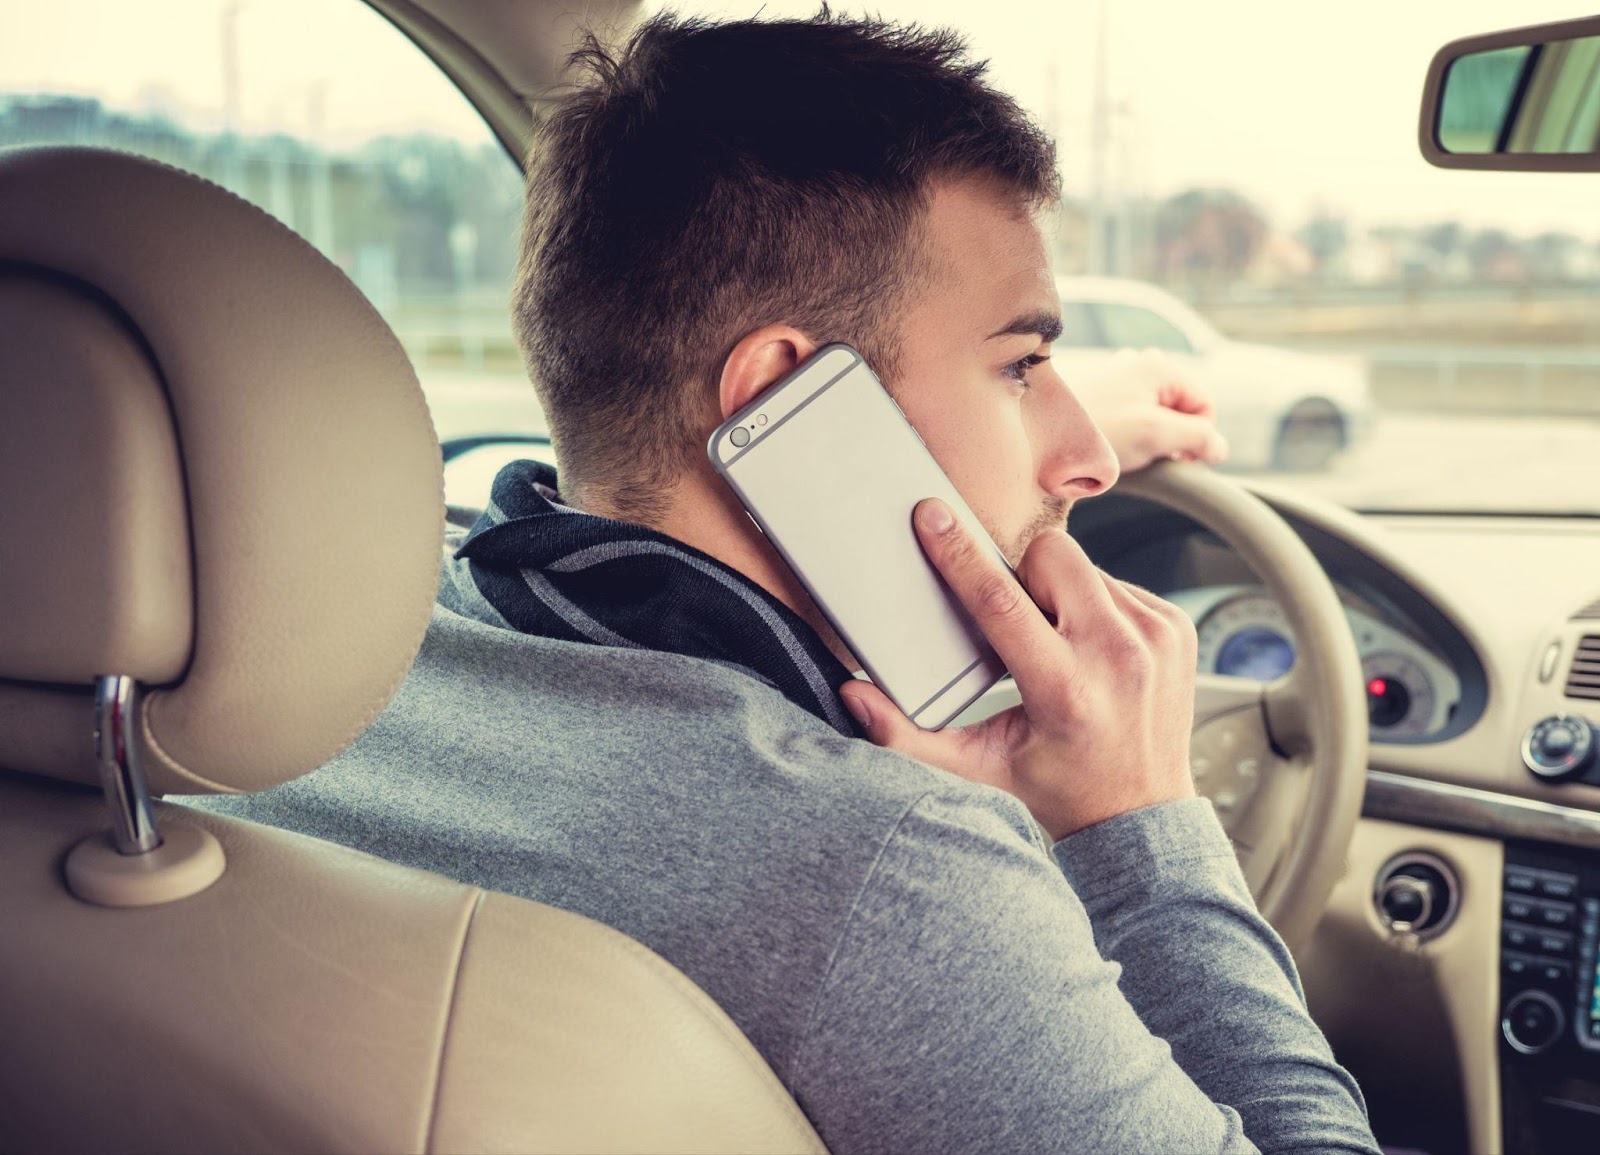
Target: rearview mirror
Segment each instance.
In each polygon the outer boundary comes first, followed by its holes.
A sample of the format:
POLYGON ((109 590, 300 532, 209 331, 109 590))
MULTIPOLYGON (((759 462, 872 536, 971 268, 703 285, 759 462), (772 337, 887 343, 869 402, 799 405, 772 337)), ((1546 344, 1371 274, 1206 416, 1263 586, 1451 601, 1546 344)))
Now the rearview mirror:
POLYGON ((1425 159, 1439 167, 1527 171, 1600 171, 1600 16, 1460 39, 1439 50, 1430 66, 1422 111, 1420 142, 1425 159))

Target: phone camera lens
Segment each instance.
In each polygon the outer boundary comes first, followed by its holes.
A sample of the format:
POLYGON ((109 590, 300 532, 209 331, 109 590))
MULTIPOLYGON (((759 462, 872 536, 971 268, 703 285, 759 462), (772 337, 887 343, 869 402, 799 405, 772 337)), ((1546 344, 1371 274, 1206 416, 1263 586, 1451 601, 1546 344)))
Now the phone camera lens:
POLYGON ((748 444, 750 440, 750 434, 748 430, 741 426, 731 431, 730 436, 730 440, 735 447, 741 448, 748 444))

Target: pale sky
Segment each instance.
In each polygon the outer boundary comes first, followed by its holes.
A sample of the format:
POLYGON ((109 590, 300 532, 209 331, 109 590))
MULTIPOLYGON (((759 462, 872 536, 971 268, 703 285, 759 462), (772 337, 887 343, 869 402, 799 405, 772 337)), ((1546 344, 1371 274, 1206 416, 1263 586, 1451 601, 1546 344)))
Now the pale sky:
MULTIPOLYGON (((1526 232, 1553 228, 1600 236, 1600 176, 1443 172, 1422 162, 1415 141, 1422 82, 1431 53, 1452 37, 1589 13, 1577 0, 1349 0, 1323 7, 1272 0, 1118 0, 1108 6, 1108 88, 1118 112, 1109 167, 1111 183, 1130 192, 1166 195, 1197 184, 1234 187, 1261 202, 1282 226, 1294 226, 1319 203, 1368 224, 1458 218, 1473 226, 1499 225, 1526 232)), ((239 123, 246 132, 279 129, 347 144, 384 131, 426 129, 488 140, 487 131, 443 77, 391 28, 355 0, 246 0, 239 8, 239 123)), ((10 8, 0 19, 0 92, 65 91, 96 95, 116 108, 166 107, 196 128, 215 128, 223 116, 223 0, 53 0, 10 8)), ((964 27, 977 55, 991 59, 995 81, 1015 94, 1057 137, 1068 191, 1082 196, 1090 182, 1089 133, 1100 4, 1097 0, 884 0, 868 5, 841 3, 841 9, 964 27)), ((790 14, 813 11, 812 0, 687 0, 674 6, 711 15, 790 14)))

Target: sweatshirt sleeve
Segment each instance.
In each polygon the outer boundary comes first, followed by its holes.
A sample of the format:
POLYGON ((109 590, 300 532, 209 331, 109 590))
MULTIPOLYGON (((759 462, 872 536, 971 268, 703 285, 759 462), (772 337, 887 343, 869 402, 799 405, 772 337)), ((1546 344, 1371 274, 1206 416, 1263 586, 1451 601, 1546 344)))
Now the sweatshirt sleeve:
POLYGON ((1096 949, 1097 925, 1067 879, 1080 858, 1077 846, 1056 849, 1071 867, 1057 868, 1020 805, 997 799, 992 808, 931 793, 916 801, 887 839, 836 945, 808 1023, 789 1066, 790 1086, 834 1155, 858 1152, 1099 1151, 1179 1152, 1376 1151, 1359 1097, 1306 1014, 1271 930, 1228 888, 1220 865, 1210 864, 1171 901, 1140 899, 1138 887, 1160 892, 1159 878, 1182 874, 1216 848, 1200 838, 1192 855, 1174 847, 1154 864, 1144 861, 1159 831, 1142 840, 1134 831, 1167 819, 1153 812, 1129 816, 1127 847, 1109 829, 1082 843, 1086 861, 1099 841, 1109 845, 1103 877, 1121 880, 1136 862, 1146 879, 1107 907, 1118 942, 1140 969, 1142 996, 1163 989, 1160 1026, 1146 1022, 1122 986, 1124 967, 1096 949), (1134 912, 1142 900, 1153 906, 1148 918, 1134 912), (1201 1074, 1186 1071, 1177 1046, 1201 1074))
POLYGON ((1212 1101, 1232 1106, 1242 1117, 1246 1134, 1264 1150, 1372 1144, 1359 1087, 1334 1060, 1321 1032, 1309 1019, 1299 979, 1287 947, 1256 910, 1228 839, 1207 800, 1198 798, 1138 810, 1091 827, 1057 843, 1052 854, 1087 911, 1101 955, 1121 965, 1120 988, 1147 1028, 1170 1044, 1175 1061, 1212 1101))

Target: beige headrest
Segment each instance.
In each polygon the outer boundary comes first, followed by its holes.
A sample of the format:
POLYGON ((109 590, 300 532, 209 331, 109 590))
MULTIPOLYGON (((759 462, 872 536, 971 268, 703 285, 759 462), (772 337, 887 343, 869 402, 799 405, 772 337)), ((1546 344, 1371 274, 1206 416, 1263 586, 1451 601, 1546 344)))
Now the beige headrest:
POLYGON ((440 453, 415 376, 394 334, 341 272, 293 233, 242 200, 191 175, 132 156, 82 148, 0 151, 0 768, 95 782, 90 684, 97 675, 133 675, 147 686, 138 732, 145 770, 154 791, 259 790, 318 767, 362 731, 400 684, 421 643, 437 584, 443 517, 440 453))

